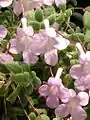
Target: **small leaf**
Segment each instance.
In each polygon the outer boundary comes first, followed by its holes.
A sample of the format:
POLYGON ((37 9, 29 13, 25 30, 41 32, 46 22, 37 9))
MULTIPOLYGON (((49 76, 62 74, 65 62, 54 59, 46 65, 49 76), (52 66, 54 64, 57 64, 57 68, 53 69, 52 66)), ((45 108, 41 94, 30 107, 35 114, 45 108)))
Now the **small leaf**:
POLYGON ((36 120, 36 114, 33 112, 32 112, 29 114, 30 120, 36 120))
POLYGON ((87 30, 85 35, 84 38, 84 39, 86 42, 90 42, 90 30, 87 30))
POLYGON ((35 17, 36 21, 40 22, 43 21, 43 11, 39 8, 37 9, 36 9, 35 13, 35 17))
POLYGON ((22 71, 22 69, 19 63, 17 62, 9 62, 11 63, 7 63, 5 64, 9 71, 16 74, 17 73, 23 72, 22 71))
POLYGON ((28 87, 31 83, 30 76, 28 72, 23 72, 25 73, 19 73, 14 75, 13 77, 13 81, 18 85, 18 84, 24 87, 28 87))
POLYGON ((37 117, 36 120, 50 120, 50 119, 47 115, 43 114, 42 115, 37 117))
POLYGON ((41 26, 41 24, 37 21, 29 21, 29 23, 28 24, 32 26, 34 30, 39 30, 41 26))
POLYGON ((20 92, 21 88, 22 87, 18 85, 8 97, 7 99, 6 97, 6 100, 11 102, 11 103, 15 102, 16 99, 20 92))
POLYGON ((53 25, 55 23, 56 15, 55 14, 51 14, 47 19, 49 20, 50 25, 53 25))
POLYGON ((55 13, 55 8, 52 6, 48 6, 48 7, 43 9, 45 10, 43 11, 44 13, 45 18, 46 17, 50 16, 50 15, 55 13))
POLYGON ((27 20, 35 20, 35 12, 33 11, 28 11, 25 16, 29 19, 27 20))
POLYGON ((57 23, 61 25, 64 21, 64 16, 63 12, 60 12, 57 17, 56 20, 57 23))
POLYGON ((39 87, 41 84, 41 80, 37 77, 35 72, 33 70, 30 75, 33 80, 33 84, 35 87, 39 87))
POLYGON ((33 85, 29 85, 29 86, 25 88, 25 92, 28 96, 29 95, 33 92, 33 85))

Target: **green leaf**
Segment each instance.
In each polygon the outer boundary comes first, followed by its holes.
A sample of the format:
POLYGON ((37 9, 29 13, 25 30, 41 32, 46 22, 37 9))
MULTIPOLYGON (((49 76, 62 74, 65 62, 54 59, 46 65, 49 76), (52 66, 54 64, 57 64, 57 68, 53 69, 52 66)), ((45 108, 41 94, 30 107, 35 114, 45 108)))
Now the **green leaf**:
POLYGON ((84 26, 85 28, 90 30, 90 12, 86 11, 83 16, 83 20, 84 26))
POLYGON ((73 41, 78 42, 80 40, 84 41, 84 34, 82 33, 73 33, 71 34, 66 36, 68 39, 73 41))
POLYGON ((87 30, 85 35, 84 38, 84 39, 86 42, 90 42, 90 30, 87 30))
POLYGON ((86 11, 90 12, 90 6, 89 6, 85 8, 85 12, 86 11))
POLYGON ((41 28, 41 24, 37 21, 29 21, 28 24, 32 26, 34 30, 39 30, 41 28))
POLYGON ((0 96, 5 96, 8 92, 7 84, 3 85, 0 89, 0 96))
POLYGON ((43 21, 43 11, 39 8, 37 9, 36 9, 35 13, 35 17, 36 21, 40 22, 43 21))
POLYGON ((56 15, 55 14, 51 14, 47 19, 49 20, 50 25, 53 25, 55 23, 56 15))
POLYGON ((52 6, 48 6, 48 7, 43 9, 45 10, 43 11, 44 13, 45 18, 46 17, 50 16, 50 15, 55 13, 55 8, 52 6))
POLYGON ((30 120, 36 120, 36 114, 33 112, 32 112, 29 114, 30 120))
POLYGON ((29 86, 25 88, 25 92, 28 96, 29 95, 33 92, 33 85, 29 85, 29 86))
POLYGON ((13 81, 18 85, 18 84, 24 87, 28 87, 31 83, 29 72, 25 72, 23 73, 19 73, 14 75, 13 77, 13 81))
POLYGON ((50 119, 47 115, 43 114, 42 115, 37 117, 36 120, 50 120, 50 119))
POLYGON ((33 80, 33 86, 38 87, 41 85, 41 80, 37 77, 35 72, 33 70, 30 74, 30 75, 33 80))
POLYGON ((8 68, 4 65, 6 64, 0 64, 0 72, 7 74, 11 72, 8 70, 8 68))
POLYGON ((15 102, 16 99, 20 92, 21 88, 21 86, 19 84, 13 91, 6 99, 6 100, 11 102, 11 103, 15 102))
POLYGON ((25 72, 30 72, 30 66, 31 68, 30 64, 24 63, 21 64, 22 68, 22 71, 25 72))
POLYGON ((19 63, 17 62, 9 62, 11 63, 7 63, 5 64, 8 69, 11 73, 16 73, 14 74, 22 72, 22 69, 19 63))
POLYGON ((61 25, 64 21, 64 16, 63 12, 60 12, 57 17, 56 20, 57 23, 61 25))
POLYGON ((71 9, 67 9, 65 12, 67 18, 70 18, 68 17, 72 16, 72 10, 71 9))
POLYGON ((29 20, 33 20, 34 22, 35 18, 35 12, 33 11, 28 11, 26 15, 25 15, 28 19, 29 20))
POLYGON ((1 46, 5 48, 8 42, 7 40, 2 40, 1 42, 1 46))
POLYGON ((21 116, 25 115, 24 111, 22 111, 24 110, 18 107, 12 107, 8 110, 19 116, 21 116))
POLYGON ((83 19, 83 17, 80 13, 76 12, 75 12, 72 14, 77 20, 82 21, 83 19))

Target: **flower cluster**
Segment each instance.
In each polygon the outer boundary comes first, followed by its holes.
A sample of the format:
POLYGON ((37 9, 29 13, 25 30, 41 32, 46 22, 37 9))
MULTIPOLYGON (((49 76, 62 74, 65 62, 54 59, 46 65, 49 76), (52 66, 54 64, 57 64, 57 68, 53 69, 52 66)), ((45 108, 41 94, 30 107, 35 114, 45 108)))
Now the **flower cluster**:
POLYGON ((49 26, 49 21, 46 19, 45 21, 44 19, 45 29, 40 30, 39 32, 34 34, 34 30, 33 30, 32 26, 27 26, 27 20, 26 18, 22 18, 21 20, 22 24, 22 28, 17 28, 17 33, 16 38, 15 38, 11 40, 10 41, 10 47, 9 51, 14 54, 16 54, 22 52, 23 52, 23 57, 24 61, 28 63, 32 63, 32 64, 37 62, 38 58, 37 56, 41 54, 44 54, 44 58, 46 63, 49 65, 50 65, 54 66, 58 61, 58 55, 57 50, 61 50, 66 48, 69 44, 70 42, 66 39, 62 37, 63 36, 57 34, 54 28, 50 27, 49 26))

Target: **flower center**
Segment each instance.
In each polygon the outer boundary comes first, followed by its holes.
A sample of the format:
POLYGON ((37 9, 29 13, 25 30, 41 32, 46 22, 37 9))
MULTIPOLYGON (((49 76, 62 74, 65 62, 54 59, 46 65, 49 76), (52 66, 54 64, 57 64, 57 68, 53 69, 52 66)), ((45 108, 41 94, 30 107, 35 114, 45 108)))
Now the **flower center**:
POLYGON ((57 86, 52 86, 50 89, 50 93, 51 91, 52 95, 56 95, 58 91, 58 90, 57 86))

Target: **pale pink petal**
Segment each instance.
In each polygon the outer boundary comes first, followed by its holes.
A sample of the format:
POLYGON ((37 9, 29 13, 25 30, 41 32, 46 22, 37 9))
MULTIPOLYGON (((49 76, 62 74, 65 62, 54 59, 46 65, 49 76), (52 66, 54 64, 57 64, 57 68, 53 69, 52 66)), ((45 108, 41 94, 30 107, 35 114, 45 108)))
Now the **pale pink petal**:
POLYGON ((9 52, 14 54, 18 54, 21 50, 19 50, 20 46, 18 48, 17 44, 17 40, 15 39, 11 39, 8 44, 7 49, 8 47, 9 49, 9 52), (11 48, 9 48, 9 47, 10 47, 11 48))
POLYGON ((4 40, 2 39, 5 38, 7 34, 7 29, 2 25, 0 25, 0 40, 4 40))
POLYGON ((85 111, 82 107, 78 106, 74 109, 73 109, 72 113, 71 111, 72 120, 85 120, 87 116, 87 115, 85 111))
POLYGON ((56 64, 58 61, 58 57, 57 50, 53 49, 55 50, 51 50, 50 52, 45 53, 44 57, 45 61, 47 64, 52 66, 56 65, 56 64))
POLYGON ((65 103, 69 101, 71 96, 70 97, 69 89, 68 89, 64 87, 60 87, 58 93, 59 97, 61 100, 61 101, 65 103))
POLYGON ((56 37, 56 33, 54 28, 50 28, 46 29, 46 32, 49 37, 55 38, 56 37))
POLYGON ((56 108, 59 104, 59 100, 57 96, 50 95, 47 99, 46 102, 47 106, 51 108, 56 108))
POLYGON ((69 89, 69 92, 71 97, 75 97, 76 96, 76 92, 72 89, 69 89))
POLYGON ((67 48, 67 47, 70 43, 70 41, 66 39, 59 35, 59 37, 56 37, 56 42, 57 40, 58 44, 54 45, 55 48, 59 50, 63 50, 63 49, 67 48))
POLYGON ((24 51, 23 54, 23 58, 24 62, 34 64, 38 61, 38 57, 36 55, 29 51, 24 51))
POLYGON ((87 54, 83 53, 79 56, 79 60, 80 64, 84 64, 86 61, 86 55, 87 54))
POLYGON ((39 92, 41 96, 45 96, 45 97, 49 95, 49 89, 48 85, 43 85, 39 88, 39 92))
POLYGON ((27 36, 32 36, 34 34, 34 30, 33 30, 32 26, 29 26, 24 30, 27 36))
POLYGON ((55 0, 55 4, 58 6, 61 4, 66 4, 66 0, 55 0))
POLYGON ((70 70, 70 73, 71 77, 75 78, 73 79, 78 79, 82 76, 82 72, 83 70, 81 65, 79 64, 75 64, 77 65, 73 65, 70 70))
POLYGON ((58 116, 63 117, 67 117, 65 116, 69 115, 70 112, 68 108, 65 104, 62 104, 58 106, 55 110, 55 114, 58 116))
POLYGON ((52 5, 54 2, 54 0, 44 0, 44 4, 48 5, 52 5))
POLYGON ((74 81, 76 82, 74 84, 76 88, 82 91, 86 90, 90 88, 90 75, 84 75, 86 76, 82 76, 78 79, 74 81))
POLYGON ((54 85, 59 85, 63 82, 62 81, 61 79, 55 79, 54 77, 50 77, 48 80, 48 85, 51 85, 49 86, 54 85))
POLYGON ((0 0, 0 6, 3 7, 7 7, 12 4, 12 1, 14 0, 0 0))
POLYGON ((77 96, 80 101, 80 105, 82 106, 86 106, 88 104, 89 100, 89 95, 85 92, 79 92, 77 96))
POLYGON ((0 62, 4 63, 5 62, 12 62, 13 61, 13 57, 11 55, 3 53, 0 53, 0 62))
POLYGON ((22 13, 22 8, 20 0, 16 1, 13 3, 13 9, 14 13, 18 16, 22 13))
POLYGON ((86 54, 86 59, 89 63, 90 61, 90 51, 87 51, 86 54))

